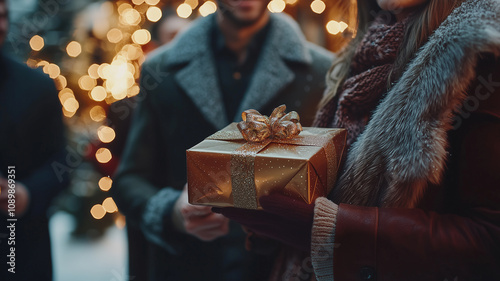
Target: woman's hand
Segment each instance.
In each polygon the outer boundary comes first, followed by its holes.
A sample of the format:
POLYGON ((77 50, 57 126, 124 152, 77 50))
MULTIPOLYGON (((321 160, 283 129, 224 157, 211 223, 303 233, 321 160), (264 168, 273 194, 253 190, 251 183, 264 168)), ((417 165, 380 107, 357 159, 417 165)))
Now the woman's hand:
POLYGON ((249 230, 259 235, 275 239, 284 243, 302 250, 309 251, 311 242, 311 234, 314 212, 314 204, 308 204, 302 201, 278 194, 274 194, 261 197, 260 204, 264 210, 253 210, 234 208, 211 208, 214 212, 222 214, 228 218, 241 224, 249 230))

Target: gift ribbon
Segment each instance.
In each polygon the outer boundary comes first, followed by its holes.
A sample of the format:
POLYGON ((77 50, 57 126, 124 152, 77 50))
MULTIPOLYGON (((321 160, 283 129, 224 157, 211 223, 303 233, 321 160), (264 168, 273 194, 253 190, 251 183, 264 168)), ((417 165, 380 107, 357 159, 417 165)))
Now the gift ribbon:
MULTIPOLYGON (((286 139, 269 138, 260 142, 245 142, 237 149, 232 153, 230 163, 233 200, 233 205, 238 208, 257 209, 258 207, 255 182, 255 159, 258 153, 272 143, 279 144, 311 146, 318 146, 323 148, 327 163, 327 187, 332 188, 335 180, 338 166, 337 157, 337 151, 333 142, 331 133, 325 135, 323 130, 308 127, 307 131, 313 135, 302 135, 286 139)), ((216 133, 207 138, 209 140, 232 141, 241 141, 245 140, 234 122, 223 130, 216 133)))
POLYGON ((237 127, 246 141, 251 142, 261 142, 268 139, 289 139, 295 137, 302 131, 302 127, 300 123, 300 118, 297 112, 293 111, 285 114, 286 109, 286 105, 281 105, 273 110, 272 114, 268 117, 259 113, 257 110, 251 109, 247 110, 242 113, 242 121, 238 123, 237 127))

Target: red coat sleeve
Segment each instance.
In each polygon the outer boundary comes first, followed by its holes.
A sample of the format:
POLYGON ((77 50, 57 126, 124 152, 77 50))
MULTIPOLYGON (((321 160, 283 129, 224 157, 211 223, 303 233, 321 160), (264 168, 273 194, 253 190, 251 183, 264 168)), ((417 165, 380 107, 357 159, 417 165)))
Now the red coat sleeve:
MULTIPOLYGON (((450 150, 458 154, 453 163, 449 163, 455 171, 449 173, 449 186, 442 187, 444 196, 432 198, 440 205, 446 204, 450 206, 447 211, 425 211, 421 209, 371 208, 341 204, 336 217, 335 242, 337 246, 333 252, 333 268, 335 280, 441 280, 500 280, 500 120, 494 116, 478 112, 463 124, 462 133, 458 133, 457 147, 450 150)), ((428 190, 434 196, 435 192, 428 190)))

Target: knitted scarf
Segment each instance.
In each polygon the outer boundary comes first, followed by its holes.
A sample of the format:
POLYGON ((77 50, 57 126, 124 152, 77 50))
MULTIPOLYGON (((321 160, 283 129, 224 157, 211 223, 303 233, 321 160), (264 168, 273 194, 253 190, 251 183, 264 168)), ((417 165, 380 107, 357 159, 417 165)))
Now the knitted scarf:
POLYGON ((337 98, 331 99, 324 107, 319 110, 313 126, 323 127, 346 128, 348 132, 347 139, 346 148, 347 150, 363 131, 369 120, 373 111, 379 102, 383 94, 387 92, 387 86, 389 75, 393 67, 400 44, 403 39, 407 20, 397 22, 387 23, 387 18, 378 16, 370 27, 356 50, 350 66, 350 73, 340 90, 337 98))

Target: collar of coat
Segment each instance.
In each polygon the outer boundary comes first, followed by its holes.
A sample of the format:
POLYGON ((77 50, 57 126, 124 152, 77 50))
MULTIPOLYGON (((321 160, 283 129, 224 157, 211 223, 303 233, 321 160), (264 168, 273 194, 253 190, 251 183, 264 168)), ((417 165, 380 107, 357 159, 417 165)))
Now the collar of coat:
POLYGON ((429 184, 440 184, 446 167, 447 149, 447 131, 451 129, 453 113, 465 100, 468 88, 475 77, 478 59, 481 53, 491 53, 500 56, 500 0, 467 0, 452 12, 418 52, 400 79, 391 89, 377 107, 364 132, 352 146, 348 154, 344 171, 332 195, 335 202, 366 206, 401 207, 411 208, 417 206, 429 184))
MULTIPOLYGON (((161 48, 149 57, 148 61, 160 59, 163 67, 179 69, 175 72, 175 77, 178 83, 208 120, 218 129, 225 127, 230 121, 238 121, 238 116, 233 120, 227 120, 214 62, 211 47, 211 32, 215 23, 214 14, 194 22, 190 28, 178 35, 172 43, 161 48)), ((257 109, 261 108, 295 78, 294 72, 287 66, 286 62, 293 62, 301 64, 311 64, 313 59, 307 42, 296 23, 288 16, 271 13, 269 31, 263 47, 251 82, 244 97, 241 105, 237 112, 242 112, 249 108, 257 109)))

